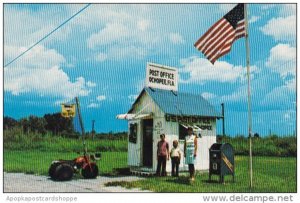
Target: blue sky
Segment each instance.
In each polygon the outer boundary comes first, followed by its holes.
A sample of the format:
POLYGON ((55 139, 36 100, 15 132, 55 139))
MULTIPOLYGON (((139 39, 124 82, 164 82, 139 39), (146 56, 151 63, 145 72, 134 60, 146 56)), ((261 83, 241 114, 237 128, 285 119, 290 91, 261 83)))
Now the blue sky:
MULTIPOLYGON (((247 134, 247 86, 245 62, 245 39, 243 38, 235 42, 230 53, 219 59, 213 67, 202 53, 196 50, 192 44, 212 25, 236 5, 234 4, 93 4, 83 12, 18 60, 4 68, 4 115, 18 118, 34 115, 42 116, 46 113, 60 112, 60 103, 72 100, 75 96, 79 96, 86 130, 91 130, 91 120, 96 119, 95 127, 97 132, 120 131, 127 130, 127 122, 114 119, 117 114, 127 112, 136 97, 144 86, 146 63, 151 62, 177 67, 180 75, 179 91, 200 94, 207 99, 220 111, 220 103, 225 102, 226 132, 231 135, 247 134)), ((248 4, 252 89, 253 131, 266 136, 270 131, 282 135, 294 134, 296 126, 296 4, 248 4)), ((4 63, 8 62, 82 8, 83 4, 4 4, 4 63)), ((222 122, 218 121, 218 133, 222 122)))

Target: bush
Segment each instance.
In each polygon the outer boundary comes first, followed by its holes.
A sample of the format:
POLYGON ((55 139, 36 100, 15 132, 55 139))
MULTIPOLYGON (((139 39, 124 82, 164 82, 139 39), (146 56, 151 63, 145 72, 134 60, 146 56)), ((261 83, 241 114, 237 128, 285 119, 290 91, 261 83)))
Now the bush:
MULTIPOLYGON (((252 139, 252 149, 253 155, 260 156, 279 156, 284 157, 289 156, 296 157, 297 155, 297 146, 296 137, 292 136, 282 137, 278 137, 277 135, 274 135, 266 137, 261 137, 252 139)), ((223 142, 226 142, 232 144, 234 148, 236 156, 237 155, 248 155, 249 153, 249 138, 242 136, 230 137, 227 136, 223 137, 223 142)))
MULTIPOLYGON (((4 150, 33 150, 35 149, 41 151, 71 152, 83 152, 83 146, 82 137, 74 134, 74 138, 70 138, 61 136, 55 136, 51 133, 42 134, 36 133, 23 133, 22 127, 16 127, 9 130, 5 130, 3 139, 4 141, 4 150)), ((85 139, 86 147, 87 145, 89 151, 101 151, 99 152, 110 151, 127 152, 127 139, 123 139, 122 137, 118 137, 121 139, 113 138, 115 139, 98 139, 92 140, 88 138, 85 139)))

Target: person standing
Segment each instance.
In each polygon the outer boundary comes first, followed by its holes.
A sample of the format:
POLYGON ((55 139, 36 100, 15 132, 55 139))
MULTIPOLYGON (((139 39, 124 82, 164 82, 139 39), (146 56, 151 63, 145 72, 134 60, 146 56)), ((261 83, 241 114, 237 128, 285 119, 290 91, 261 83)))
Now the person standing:
POLYGON ((157 147, 157 162, 158 160, 156 174, 158 176, 166 176, 166 163, 168 159, 169 161, 169 146, 168 142, 165 141, 165 134, 161 134, 160 137, 161 140, 158 142, 157 147))
POLYGON ((178 140, 174 140, 173 143, 173 148, 171 150, 170 154, 171 158, 172 170, 172 176, 174 176, 178 177, 179 175, 179 167, 181 156, 180 147, 178 145, 178 140))
POLYGON ((188 127, 188 134, 185 138, 184 149, 185 163, 188 164, 189 171, 190 175, 190 180, 193 181, 195 180, 195 169, 194 165, 195 159, 197 155, 197 138, 195 134, 194 136, 193 129, 194 128, 188 127))

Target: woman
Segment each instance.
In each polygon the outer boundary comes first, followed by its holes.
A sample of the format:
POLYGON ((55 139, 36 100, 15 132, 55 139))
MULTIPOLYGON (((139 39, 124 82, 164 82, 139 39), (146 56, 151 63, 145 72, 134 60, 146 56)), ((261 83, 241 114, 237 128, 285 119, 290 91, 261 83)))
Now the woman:
POLYGON ((185 163, 189 165, 190 180, 193 181, 195 180, 195 171, 194 162, 197 155, 197 138, 193 133, 193 128, 189 127, 188 128, 188 134, 185 138, 184 149, 185 163))

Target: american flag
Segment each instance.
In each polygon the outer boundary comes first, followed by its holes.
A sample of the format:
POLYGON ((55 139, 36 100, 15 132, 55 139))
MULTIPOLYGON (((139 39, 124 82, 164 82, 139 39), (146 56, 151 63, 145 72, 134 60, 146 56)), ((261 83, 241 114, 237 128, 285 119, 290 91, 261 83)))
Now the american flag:
POLYGON ((202 52, 213 65, 217 59, 226 54, 230 52, 233 42, 238 39, 246 36, 245 24, 244 11, 244 4, 238 4, 222 18, 218 21, 211 27, 209 29, 194 45, 198 50, 202 52))

